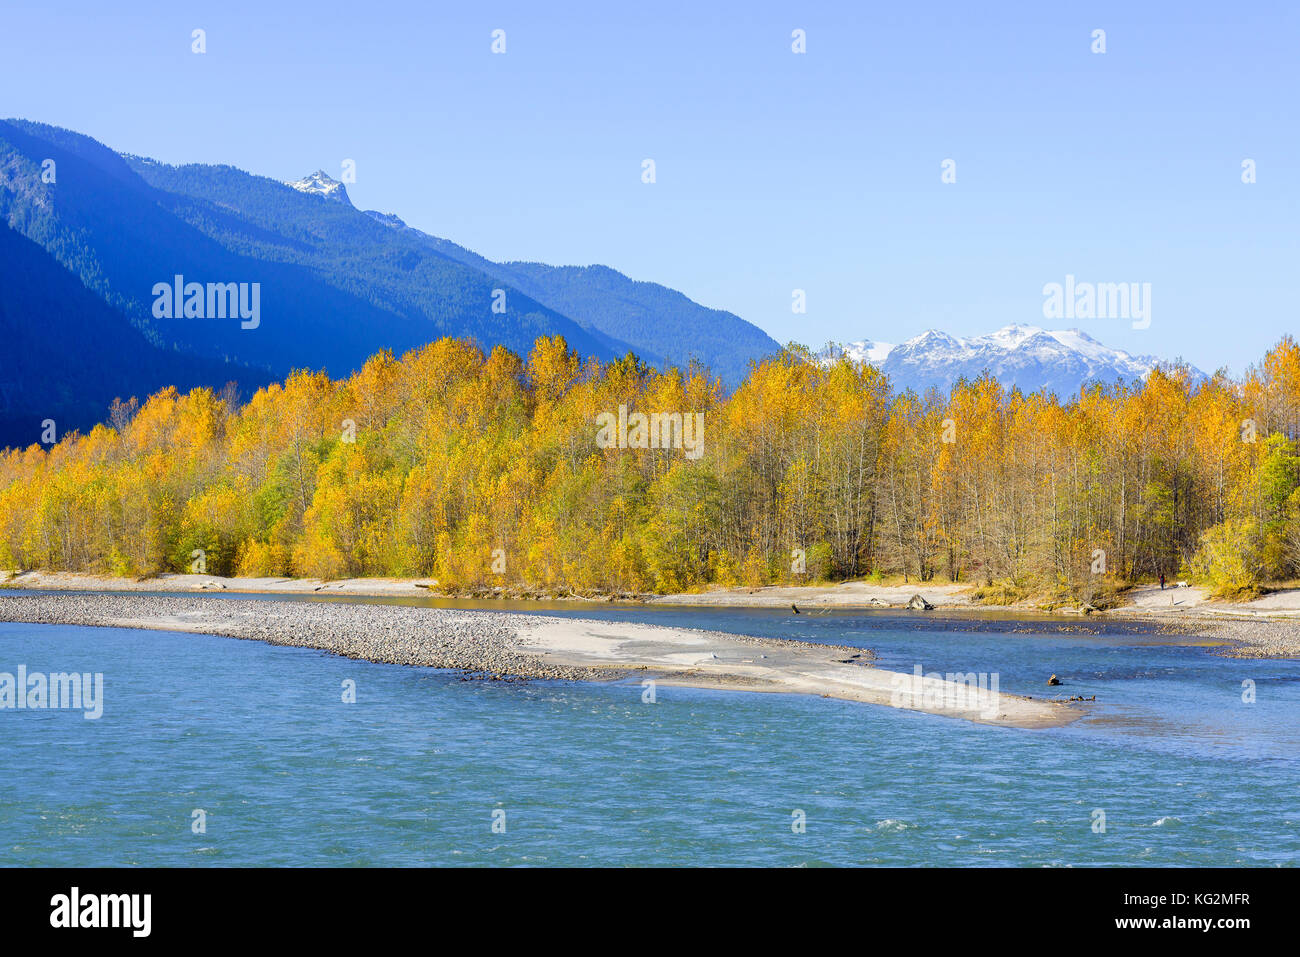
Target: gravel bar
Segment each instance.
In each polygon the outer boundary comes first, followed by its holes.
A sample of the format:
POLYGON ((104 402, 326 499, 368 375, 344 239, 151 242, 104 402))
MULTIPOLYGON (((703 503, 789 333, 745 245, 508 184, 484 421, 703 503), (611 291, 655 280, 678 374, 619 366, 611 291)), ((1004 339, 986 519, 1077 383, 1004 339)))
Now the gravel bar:
POLYGON ((1300 658, 1300 620, 1293 618, 1265 618, 1181 616, 1173 620, 1165 617, 1146 619, 1169 633, 1227 642, 1218 653, 1226 657, 1249 658, 1300 658))
MULTIPOLYGON (((0 595, 0 622, 130 628, 208 634, 325 651, 345 657, 383 663, 457 670, 471 677, 490 679, 603 680, 626 676, 626 670, 559 664, 515 649, 519 631, 537 623, 540 616, 511 613, 359 603, 249 600, 214 597, 184 597, 80 593, 37 595, 0 595)), ((805 644, 698 630, 699 636, 719 637, 737 643, 772 646, 805 644)), ((863 649, 825 645, 824 649, 859 653, 864 659, 872 655, 863 649)))
POLYGON ((512 650, 511 643, 525 615, 388 605, 223 599, 91 594, 0 597, 0 621, 85 626, 122 627, 208 634, 325 651, 342 656, 374 662, 458 670, 477 677, 588 680, 607 676, 592 669, 557 666, 512 650))

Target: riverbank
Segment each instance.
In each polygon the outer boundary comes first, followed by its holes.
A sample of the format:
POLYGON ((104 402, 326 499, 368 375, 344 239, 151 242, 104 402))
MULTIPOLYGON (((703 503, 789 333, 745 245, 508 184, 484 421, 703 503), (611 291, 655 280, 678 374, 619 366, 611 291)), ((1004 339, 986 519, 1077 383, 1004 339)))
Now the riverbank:
POLYGON ((878 585, 857 581, 826 585, 742 587, 718 588, 703 592, 656 596, 650 599, 651 604, 741 607, 761 607, 842 608, 905 607, 918 594, 931 607, 963 608, 976 607, 969 598, 970 586, 958 584, 932 584, 878 585))
POLYGON ((281 578, 225 578, 220 576, 172 574, 140 579, 71 572, 27 571, 17 574, 0 572, 0 596, 6 588, 45 592, 143 592, 193 595, 222 593, 357 598, 506 600, 527 604, 534 600, 585 602, 633 601, 652 606, 689 607, 788 608, 791 614, 814 614, 853 610, 903 610, 916 595, 930 608, 915 614, 960 622, 997 617, 1018 617, 1057 622, 1128 622, 1151 626, 1176 635, 1203 639, 1208 644, 1222 645, 1218 653, 1238 658, 1300 657, 1300 588, 1279 589, 1251 602, 1213 602, 1202 588, 1141 586, 1127 592, 1125 605, 1084 616, 1077 610, 1048 612, 1028 604, 992 605, 972 602, 968 586, 948 584, 876 585, 860 581, 829 585, 718 588, 705 592, 662 596, 546 594, 504 588, 449 595, 438 590, 436 580, 367 578, 333 581, 281 578))
POLYGON ((376 662, 460 670, 471 676, 502 679, 605 680, 635 676, 670 685, 716 689, 808 694, 927 712, 988 724, 1022 728, 1045 728, 1069 723, 1084 712, 1061 703, 998 693, 948 680, 901 674, 871 667, 869 650, 640 624, 398 605, 225 600, 221 598, 94 594, 0 595, 0 621, 129 628, 208 634, 308 648, 376 662))
POLYGON ((142 578, 121 577, 77 572, 53 572, 30 570, 15 574, 0 572, 0 587, 47 591, 196 593, 229 591, 239 593, 300 595, 324 594, 375 597, 408 597, 437 594, 437 582, 425 579, 362 578, 331 581, 277 577, 254 578, 188 574, 164 574, 142 578))
MULTIPOLYGON (((275 577, 258 578, 166 573, 144 578, 117 577, 91 573, 30 570, 19 572, 0 571, 0 588, 51 591, 199 593, 229 591, 234 593, 376 597, 486 598, 591 601, 633 601, 653 605, 716 607, 796 607, 800 609, 905 608, 917 595, 931 608, 980 612, 1049 614, 1078 617, 1079 609, 1044 610, 1030 601, 1008 605, 975 602, 973 585, 940 583, 880 584, 858 581, 831 584, 716 587, 706 591, 664 595, 598 592, 582 593, 567 589, 552 591, 511 586, 443 590, 435 579, 391 578, 355 578, 336 580, 275 577)), ((1163 590, 1156 585, 1135 586, 1123 595, 1123 604, 1100 614, 1186 617, 1189 612, 1205 617, 1245 616, 1300 619, 1300 588, 1279 588, 1252 601, 1230 602, 1211 600, 1204 588, 1171 585, 1163 590)))
POLYGON ((1149 585, 1130 589, 1123 606, 1082 616, 1078 609, 1046 611, 1029 604, 993 605, 972 602, 969 587, 957 585, 883 586, 852 582, 828 586, 779 586, 719 589, 704 593, 655 597, 650 604, 713 607, 790 607, 791 613, 812 614, 832 610, 884 608, 902 609, 917 595, 930 608, 916 613, 933 618, 950 620, 1012 616, 1025 616, 1057 622, 1085 620, 1104 628, 1106 622, 1128 622, 1152 626, 1171 635, 1203 639, 1206 644, 1219 645, 1217 653, 1233 658, 1300 658, 1300 588, 1279 589, 1249 602, 1212 601, 1203 588, 1149 585))

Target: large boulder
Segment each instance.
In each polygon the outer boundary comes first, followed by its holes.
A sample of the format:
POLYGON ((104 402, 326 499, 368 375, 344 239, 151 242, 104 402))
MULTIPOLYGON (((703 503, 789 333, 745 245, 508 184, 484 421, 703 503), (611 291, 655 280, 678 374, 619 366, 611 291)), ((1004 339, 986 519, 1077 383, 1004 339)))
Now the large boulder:
POLYGON ((915 594, 907 603, 906 608, 914 610, 931 610, 934 606, 919 594, 915 594))

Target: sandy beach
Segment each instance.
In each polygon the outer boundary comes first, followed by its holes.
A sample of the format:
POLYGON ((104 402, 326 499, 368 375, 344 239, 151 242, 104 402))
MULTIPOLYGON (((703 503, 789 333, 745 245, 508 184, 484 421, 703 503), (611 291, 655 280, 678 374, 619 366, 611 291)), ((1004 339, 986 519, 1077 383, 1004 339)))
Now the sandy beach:
POLYGON ((1056 727, 1078 718, 1083 712, 1061 703, 1010 695, 937 676, 917 676, 871 667, 868 652, 858 649, 756 639, 687 629, 538 617, 519 630, 519 649, 565 665, 606 667, 613 663, 659 675, 658 684, 750 691, 802 693, 929 712, 981 723, 1026 728, 1056 727))
POLYGON ((904 607, 914 596, 919 595, 934 607, 970 607, 969 586, 946 584, 875 585, 863 582, 847 582, 833 585, 742 587, 713 589, 709 591, 652 597, 649 601, 654 604, 677 605, 752 607, 788 607, 792 604, 808 608, 831 607, 845 608, 904 607))
POLYGON ((816 695, 919 711, 988 724, 1020 728, 1045 728, 1069 723, 1084 712, 1062 703, 1011 695, 944 677, 906 675, 874 668, 865 649, 756 638, 682 628, 516 614, 393 605, 226 600, 221 598, 94 594, 0 595, 0 621, 117 627, 208 634, 309 648, 378 662, 455 669, 476 677, 578 680, 606 680, 634 676, 671 686, 816 695))

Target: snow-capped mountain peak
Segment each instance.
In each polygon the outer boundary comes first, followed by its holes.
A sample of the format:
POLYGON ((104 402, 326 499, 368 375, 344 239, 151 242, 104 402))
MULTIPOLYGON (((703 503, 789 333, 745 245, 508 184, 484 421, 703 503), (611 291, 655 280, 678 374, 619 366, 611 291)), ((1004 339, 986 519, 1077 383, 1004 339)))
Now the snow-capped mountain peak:
POLYGON ((979 337, 979 341, 987 342, 1005 348, 1015 348, 1031 337, 1046 332, 1042 328, 1034 326, 1027 326, 1016 324, 1010 324, 987 336, 979 337))
POLYGON ((338 201, 350 203, 344 184, 327 175, 323 170, 317 170, 308 176, 296 181, 285 184, 300 192, 318 195, 338 201))
POLYGON ((865 363, 873 365, 877 365, 885 360, 891 351, 895 348, 894 344, 868 340, 861 340, 844 346, 834 348, 834 355, 843 354, 856 363, 865 363))
POLYGON ((865 340, 829 348, 820 355, 825 362, 843 355, 855 362, 872 364, 885 372, 896 390, 913 389, 919 393, 933 386, 945 392, 960 378, 972 380, 989 371, 1005 388, 1018 387, 1024 392, 1049 391, 1067 399, 1088 383, 1144 380, 1159 361, 1155 356, 1137 356, 1106 346, 1079 329, 1049 330, 1040 327, 1012 324, 984 336, 956 337, 931 329, 896 346, 865 340))
POLYGON ((930 329, 910 339, 891 350, 890 356, 902 350, 909 354, 922 353, 937 357, 939 356, 952 357, 959 356, 969 349, 967 341, 952 336, 938 330, 930 329))

